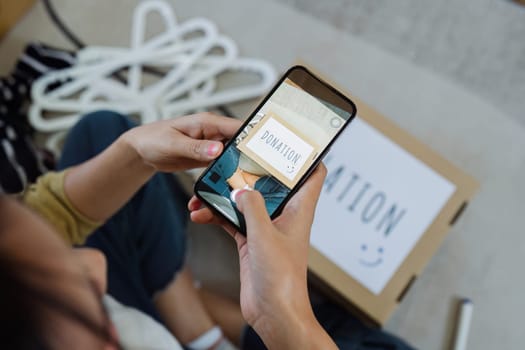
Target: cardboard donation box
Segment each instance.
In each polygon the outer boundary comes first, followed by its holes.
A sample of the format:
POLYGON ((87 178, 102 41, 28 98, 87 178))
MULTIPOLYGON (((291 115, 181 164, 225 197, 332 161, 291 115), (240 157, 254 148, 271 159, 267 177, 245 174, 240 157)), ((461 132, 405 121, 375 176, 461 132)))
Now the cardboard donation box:
POLYGON ((338 300, 376 325, 384 324, 440 245, 450 227, 455 222, 478 187, 476 181, 416 139, 357 99, 351 97, 357 106, 357 117, 334 145, 324 160, 328 173, 318 205, 312 230, 309 268, 311 277, 338 300))

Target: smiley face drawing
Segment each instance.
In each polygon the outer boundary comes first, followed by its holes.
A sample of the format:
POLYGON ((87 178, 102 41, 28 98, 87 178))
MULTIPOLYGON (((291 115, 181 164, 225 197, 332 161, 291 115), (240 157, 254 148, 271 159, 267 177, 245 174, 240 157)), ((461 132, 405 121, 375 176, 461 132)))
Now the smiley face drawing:
POLYGON ((295 171, 295 166, 293 165, 288 165, 287 168, 287 172, 291 174, 292 173, 295 171))
POLYGON ((360 248, 363 257, 359 258, 359 263, 364 266, 371 268, 379 266, 383 263, 383 255, 384 249, 382 246, 372 247, 366 244, 362 244, 360 248))

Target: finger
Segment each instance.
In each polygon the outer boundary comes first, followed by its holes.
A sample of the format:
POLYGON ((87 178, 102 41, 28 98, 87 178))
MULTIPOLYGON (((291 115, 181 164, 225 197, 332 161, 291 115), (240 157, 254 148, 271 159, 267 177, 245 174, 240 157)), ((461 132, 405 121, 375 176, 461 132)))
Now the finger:
POLYGON ((207 112, 205 113, 200 113, 180 118, 177 119, 177 129, 194 138, 203 138, 213 140, 222 140, 231 138, 242 125, 242 121, 229 117, 220 116, 207 112))
POLYGON ((237 207, 244 216, 246 221, 248 234, 259 230, 272 224, 265 205, 264 199, 260 193, 260 192, 252 190, 242 190, 237 193, 236 198, 237 207))
POLYGON ((246 244, 247 240, 246 236, 245 236, 238 232, 236 232, 232 235, 236 242, 238 251, 240 252, 243 246, 246 244))
POLYGON ((202 140, 189 137, 185 135, 181 135, 178 141, 179 146, 180 144, 178 156, 199 162, 206 162, 214 159, 221 153, 223 149, 223 145, 221 141, 206 140, 202 140))
POLYGON ((200 224, 210 224, 213 219, 213 215, 210 210, 206 208, 202 208, 202 209, 195 210, 190 212, 190 217, 191 221, 200 224))
POLYGON ((202 208, 203 204, 201 200, 195 196, 192 196, 188 203, 188 210, 193 211, 195 211, 202 208))
POLYGON ((242 121, 234 118, 229 117, 219 116, 209 113, 203 115, 204 122, 201 124, 205 138, 212 139, 219 137, 230 139, 238 130, 242 126, 242 121))

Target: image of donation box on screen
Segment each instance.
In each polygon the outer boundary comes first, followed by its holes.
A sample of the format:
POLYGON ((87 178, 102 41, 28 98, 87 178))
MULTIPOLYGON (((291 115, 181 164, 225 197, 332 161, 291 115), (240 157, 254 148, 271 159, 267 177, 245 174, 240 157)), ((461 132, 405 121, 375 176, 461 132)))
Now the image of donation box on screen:
POLYGON ((257 125, 251 133, 239 143, 238 147, 241 152, 246 155, 267 170, 268 174, 272 176, 291 189, 305 173, 315 160, 315 156, 320 152, 319 146, 310 141, 295 128, 286 122, 275 113, 268 113, 257 125))
POLYGON ((283 82, 266 103, 262 107, 246 128, 246 132, 240 135, 236 142, 238 148, 241 153, 262 168, 271 176, 289 189, 293 188, 316 160, 337 132, 344 124, 345 120, 349 118, 350 114, 307 92, 288 79, 283 82))

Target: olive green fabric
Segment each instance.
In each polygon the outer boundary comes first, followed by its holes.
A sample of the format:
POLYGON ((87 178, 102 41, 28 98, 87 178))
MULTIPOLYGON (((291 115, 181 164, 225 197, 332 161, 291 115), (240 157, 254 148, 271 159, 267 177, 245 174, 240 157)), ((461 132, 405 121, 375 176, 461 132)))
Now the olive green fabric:
POLYGON ((64 181, 67 170, 60 172, 50 172, 38 178, 36 183, 31 185, 22 195, 23 202, 43 217, 47 222, 53 226, 64 240, 71 244, 78 245, 84 243, 88 235, 103 223, 91 220, 76 210, 69 200, 65 193, 64 186, 64 181))

